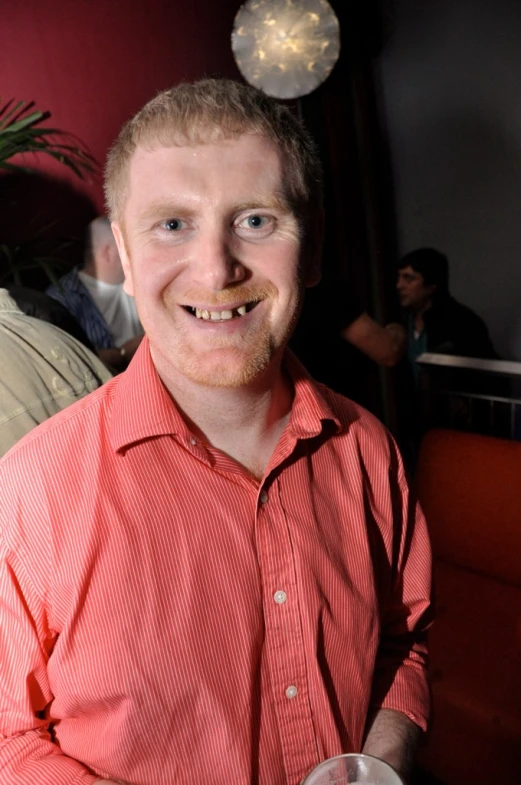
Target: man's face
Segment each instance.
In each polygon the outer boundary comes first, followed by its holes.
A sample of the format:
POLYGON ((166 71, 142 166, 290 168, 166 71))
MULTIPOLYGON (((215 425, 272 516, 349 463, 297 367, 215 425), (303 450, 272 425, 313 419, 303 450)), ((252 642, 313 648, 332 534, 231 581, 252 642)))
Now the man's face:
POLYGON ((398 271, 397 289, 401 306, 416 312, 425 310, 431 303, 436 286, 434 285, 426 285, 422 274, 415 271, 410 265, 403 268, 398 271))
POLYGON ((301 269, 301 232, 296 218, 284 199, 281 167, 278 152, 269 140, 250 133, 239 137, 193 147, 175 146, 136 150, 129 166, 129 192, 120 224, 113 225, 126 277, 125 289, 135 296, 140 319, 148 336, 155 365, 166 383, 180 376, 203 386, 238 387, 251 383, 275 363, 290 336, 301 305, 303 285, 316 283, 318 275, 301 269))

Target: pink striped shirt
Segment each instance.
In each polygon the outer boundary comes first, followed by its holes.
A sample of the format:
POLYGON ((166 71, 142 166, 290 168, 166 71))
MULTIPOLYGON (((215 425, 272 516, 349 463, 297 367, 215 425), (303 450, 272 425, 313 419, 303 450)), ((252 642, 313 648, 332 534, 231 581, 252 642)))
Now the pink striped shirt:
POLYGON ((295 785, 324 757, 361 748, 369 706, 398 709, 424 728, 428 711, 424 634, 430 594, 430 550, 423 516, 410 502, 397 449, 381 425, 362 409, 312 382, 292 357, 287 360, 296 387, 291 417, 260 484, 226 455, 197 440, 187 428, 154 370, 146 338, 127 371, 33 431, 0 464, 2 503, 0 514, 0 785, 87 785, 102 775, 137 785, 170 785, 193 782, 209 785, 295 785))

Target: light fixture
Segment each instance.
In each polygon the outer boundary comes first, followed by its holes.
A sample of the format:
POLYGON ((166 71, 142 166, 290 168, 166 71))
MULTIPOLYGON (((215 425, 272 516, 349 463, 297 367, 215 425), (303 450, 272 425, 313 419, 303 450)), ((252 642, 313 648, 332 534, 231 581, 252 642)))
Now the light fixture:
POLYGON ((232 48, 238 67, 246 81, 273 97, 291 99, 306 95, 318 87, 330 74, 338 58, 340 50, 340 36, 338 19, 327 0, 248 0, 240 8, 235 18, 232 40, 232 48))

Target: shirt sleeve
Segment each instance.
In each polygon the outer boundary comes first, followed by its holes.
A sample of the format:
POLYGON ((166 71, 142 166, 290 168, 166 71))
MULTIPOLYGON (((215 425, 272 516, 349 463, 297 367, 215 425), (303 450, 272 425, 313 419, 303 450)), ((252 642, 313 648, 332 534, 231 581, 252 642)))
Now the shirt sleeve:
POLYGON ((52 697, 47 675, 47 662, 53 643, 53 636, 47 625, 44 605, 31 583, 19 559, 0 541, 0 785, 90 785, 99 779, 78 762, 64 755, 57 745, 53 743, 47 721, 41 718, 52 697))
POLYGON ((427 673, 428 658, 427 641, 427 629, 432 622, 431 551, 425 518, 418 504, 410 493, 400 458, 396 458, 398 471, 391 470, 391 492, 394 520, 393 563, 392 584, 381 609, 381 638, 375 668, 371 701, 373 709, 393 709, 403 713, 424 730, 427 729, 430 707, 430 694, 427 673))

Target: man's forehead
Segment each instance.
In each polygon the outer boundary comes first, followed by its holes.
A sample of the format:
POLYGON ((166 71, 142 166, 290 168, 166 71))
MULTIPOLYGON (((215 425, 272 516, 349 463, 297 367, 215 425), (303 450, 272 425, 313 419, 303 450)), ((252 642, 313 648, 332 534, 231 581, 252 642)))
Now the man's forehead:
POLYGON ((259 200, 269 205, 280 206, 283 201, 287 207, 287 197, 285 193, 282 161, 275 146, 269 139, 256 135, 244 135, 199 145, 186 144, 167 145, 157 143, 153 145, 139 145, 134 151, 129 163, 127 196, 144 196, 154 192, 174 195, 192 190, 195 196, 199 190, 209 193, 222 191, 225 185, 227 194, 241 200, 259 200))
POLYGON ((263 155, 270 155, 275 159, 281 160, 280 149, 276 143, 266 135, 252 132, 243 132, 245 133, 231 135, 211 134, 204 136, 198 136, 194 139, 174 133, 170 136, 157 136, 139 141, 130 159, 130 163, 136 160, 154 157, 168 156, 169 153, 179 152, 181 157, 197 156, 197 154, 218 149, 238 152, 246 148, 249 151, 256 148, 263 151, 263 155))

